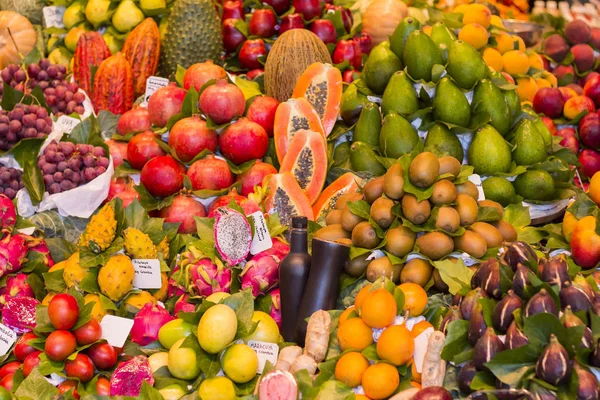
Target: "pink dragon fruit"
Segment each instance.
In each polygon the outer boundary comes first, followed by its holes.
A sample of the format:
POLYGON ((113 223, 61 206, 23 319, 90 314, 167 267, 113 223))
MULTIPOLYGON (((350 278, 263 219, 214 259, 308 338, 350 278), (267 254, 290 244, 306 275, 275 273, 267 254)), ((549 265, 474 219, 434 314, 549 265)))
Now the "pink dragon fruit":
POLYGON ((45 241, 40 239, 39 244, 35 245, 28 250, 31 252, 35 252, 40 253, 43 257, 43 261, 45 265, 49 268, 53 266, 55 264, 54 260, 53 260, 48 247, 45 241))
POLYGON ((7 279, 6 286, 0 289, 0 308, 3 307, 6 302, 12 298, 23 297, 34 297, 33 291, 31 287, 27 282, 28 275, 20 273, 15 276, 12 276, 7 279))
POLYGON ((280 302, 280 289, 276 288, 271 291, 266 295, 271 295, 272 304, 270 312, 270 316, 274 319, 280 329, 281 329, 282 320, 280 302))
POLYGON ((2 231, 12 229, 16 222, 17 218, 16 210, 12 201, 8 197, 4 195, 0 195, 0 230, 2 231))
POLYGON ((252 234, 250 225, 244 215, 228 207, 220 207, 215 212, 214 237, 216 247, 222 259, 231 266, 237 265, 246 258, 249 253, 252 240, 252 234))
POLYGON ((140 391, 144 380, 151 385, 154 385, 154 380, 147 356, 140 355, 119 364, 112 374, 110 380, 110 396, 139 396, 140 391))
POLYGON ((25 261, 28 249, 25 235, 15 234, 17 235, 8 235, 0 241, 0 277, 10 273, 16 272, 20 270, 24 261, 25 261))
POLYGON ((153 305, 152 303, 148 303, 135 315, 133 326, 130 333, 132 341, 142 346, 145 346, 158 339, 158 333, 161 327, 168 322, 175 319, 169 313, 166 309, 158 305, 153 305))
POLYGON ((186 294, 184 295, 183 295, 176 301, 173 314, 177 316, 180 311, 183 312, 194 312, 195 310, 195 305, 187 301, 188 299, 188 295, 186 294))
POLYGON ((264 294, 270 289, 274 287, 278 284, 279 276, 279 265, 289 251, 289 246, 275 238, 273 241, 273 247, 269 249, 257 254, 245 265, 244 269, 240 275, 242 277, 241 284, 242 289, 252 288, 252 293, 255 297, 259 295, 264 294))
POLYGON ((172 272, 172 273, 169 279, 168 290, 168 296, 169 298, 173 297, 177 297, 182 295, 188 293, 185 282, 186 282, 186 277, 182 274, 180 266, 176 265, 172 272))
POLYGON ((37 305, 41 303, 33 297, 18 297, 16 298, 12 298, 8 300, 2 310, 2 323, 7 326, 18 334, 22 334, 30 331, 35 328, 36 324, 35 315, 37 305))
POLYGON ((190 291, 194 291, 201 296, 208 296, 217 292, 225 292, 229 293, 232 279, 230 268, 223 268, 216 265, 208 258, 202 258, 189 265, 189 276, 193 285, 190 291))

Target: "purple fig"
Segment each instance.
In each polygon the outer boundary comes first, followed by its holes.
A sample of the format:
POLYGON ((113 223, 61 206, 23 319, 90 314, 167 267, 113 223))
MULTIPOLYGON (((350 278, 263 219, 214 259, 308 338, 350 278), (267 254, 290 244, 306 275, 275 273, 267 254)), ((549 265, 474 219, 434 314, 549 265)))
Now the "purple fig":
POLYGON ((515 349, 527 345, 529 342, 528 338, 524 334, 517 326, 517 322, 514 320, 509 326, 506 332, 505 345, 507 349, 515 349))
POLYGON ((524 310, 524 317, 527 318, 533 315, 540 313, 550 313, 558 316, 558 309, 554 300, 543 287, 540 291, 530 298, 524 310))
POLYGON ((422 389, 418 391, 415 395, 411 397, 411 400, 452 400, 452 396, 445 388, 438 386, 431 386, 422 389))
POLYGON ((576 361, 573 363, 574 370, 577 374, 578 378, 578 383, 577 400, 597 400, 600 398, 599 385, 598 381, 593 373, 591 373, 588 369, 584 367, 576 361))
POLYGON ((568 266, 565 258, 561 256, 555 256, 548 260, 544 260, 544 262, 540 263, 541 270, 540 275, 541 280, 550 284, 560 286, 565 282, 570 282, 570 278, 568 272, 568 266))
POLYGON ((504 263, 512 268, 513 271, 515 271, 518 265, 521 264, 532 266, 538 265, 538 258, 534 250, 526 243, 517 241, 507 244, 504 248, 504 252, 501 258, 504 263))
POLYGON ((465 296, 460 304, 460 310, 462 314, 464 319, 470 320, 473 310, 478 303, 479 298, 488 298, 487 293, 480 288, 477 288, 472 290, 465 296))
POLYGON ((504 345, 500 339, 496 334, 492 327, 486 329, 484 333, 477 342, 474 348, 474 362, 477 369, 480 370, 488 371, 488 368, 484 364, 488 362, 498 353, 504 350, 504 345))
POLYGON ((586 279, 586 278, 579 274, 578 274, 573 278, 572 282, 578 285, 587 295, 590 299, 594 299, 595 295, 595 293, 590 284, 586 279))
POLYGON ((589 356, 589 364, 597 368, 600 368, 600 339, 599 339, 594 350, 589 356))
POLYGON ((563 324, 566 328, 569 328, 577 326, 585 326, 584 333, 582 339, 582 346, 584 347, 591 348, 593 344, 593 337, 591 329, 587 327, 581 319, 572 312, 571 306, 567 306, 563 312, 563 314, 560 319, 563 324))
POLYGON ((592 312, 598 316, 600 316, 600 295, 596 294, 595 294, 592 300, 592 305, 591 312, 592 312))
POLYGON ((470 386, 477 372, 474 361, 470 361, 463 365, 459 372, 457 377, 458 383, 459 388, 462 393, 468 394, 473 392, 470 386))
POLYGON ((452 306, 448 311, 444 317, 440 325, 439 330, 443 332, 445 334, 447 334, 447 329, 449 324, 454 321, 456 320, 460 320, 462 319, 462 315, 459 307, 457 306, 452 306))
POLYGON ((565 382, 571 371, 571 361, 566 350, 559 342, 555 335, 551 334, 549 343, 543 351, 536 364, 536 376, 539 378, 552 385, 557 386, 561 383, 565 382))
POLYGON ((464 297, 459 294, 457 294, 453 296, 452 301, 452 305, 456 306, 460 306, 462 302, 463 298, 464 297))
POLYGON ((499 299, 502 295, 500 287, 500 264, 495 258, 491 258, 481 264, 473 276, 471 282, 472 288, 481 288, 491 297, 499 299))
POLYGON ((493 327, 502 332, 505 332, 514 319, 514 315, 513 314, 515 310, 522 308, 523 304, 521 299, 515 295, 513 291, 509 290, 507 295, 502 300, 496 304, 492 314, 493 327))
POLYGON ((485 331, 487 327, 483 314, 483 308, 481 304, 477 304, 471 315, 471 319, 469 320, 468 337, 469 342, 474 346, 478 341, 485 331))
POLYGON ((581 287, 568 281, 563 283, 563 286, 559 293, 560 302, 563 307, 567 306, 571 306, 573 312, 578 312, 583 310, 587 310, 592 307, 592 301, 581 287))
POLYGON ((519 264, 516 269, 513 279, 512 285, 512 289, 517 296, 522 296, 524 289, 529 283, 529 275, 530 269, 523 265, 524 264, 519 264))

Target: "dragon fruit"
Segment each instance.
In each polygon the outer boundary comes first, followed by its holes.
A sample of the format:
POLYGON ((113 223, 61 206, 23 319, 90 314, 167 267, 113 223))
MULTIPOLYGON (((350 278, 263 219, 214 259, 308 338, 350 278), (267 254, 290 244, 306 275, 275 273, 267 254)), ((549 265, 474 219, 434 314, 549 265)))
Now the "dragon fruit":
POLYGON ((176 265, 172 272, 171 276, 169 277, 168 290, 168 296, 169 298, 173 297, 177 297, 182 295, 188 293, 186 285, 186 279, 179 265, 176 265))
POLYGON ((233 266, 238 264, 245 259, 249 253, 252 240, 252 234, 250 225, 245 216, 238 212, 228 207, 220 207, 215 212, 214 237, 216 247, 222 259, 230 265, 233 266))
POLYGON ((34 297, 33 291, 31 287, 27 282, 28 275, 20 273, 15 276, 12 276, 7 279, 6 286, 0 289, 0 308, 3 307, 6 302, 12 298, 23 297, 34 297))
POLYGON ((17 218, 16 210, 14 205, 12 201, 8 197, 4 195, 0 195, 0 230, 4 231, 10 229, 15 225, 17 218))
POLYGON ((266 295, 271 295, 272 304, 270 312, 270 316, 274 319, 280 329, 281 329, 282 319, 281 313, 280 294, 280 289, 276 288, 271 291, 266 295))
POLYGON ((236 189, 234 188, 227 194, 219 197, 214 200, 211 204, 208 210, 208 217, 213 219, 216 215, 215 213, 218 208, 228 206, 232 200, 242 208, 246 216, 260 210, 260 208, 256 202, 250 200, 246 197, 238 194, 236 189))
POLYGON ((264 294, 269 290, 278 284, 279 276, 279 265, 289 251, 289 246, 275 238, 273 241, 273 247, 257 254, 245 265, 244 269, 240 275, 242 277, 241 284, 242 289, 252 288, 252 293, 255 297, 259 295, 264 294))
POLYGON ((112 374, 110 380, 110 396, 139 396, 140 391, 144 380, 151 385, 154 385, 154 380, 147 356, 140 355, 119 364, 112 374))
POLYGON ((189 265, 189 276, 192 282, 193 286, 190 291, 194 291, 201 296, 207 296, 217 292, 225 292, 229 293, 232 279, 231 270, 227 268, 220 267, 215 264, 208 258, 202 258, 189 265))
POLYGON ((0 241, 0 277, 10 273, 16 272, 20 270, 23 263, 26 259, 28 248, 25 236, 18 234, 16 235, 8 235, 0 241))
POLYGON ((36 305, 41 303, 33 297, 17 297, 8 300, 2 310, 2 323, 7 326, 18 334, 22 334, 30 331, 36 327, 36 318, 35 320, 36 305))
POLYGON ((45 241, 41 240, 39 244, 35 245, 28 250, 31 252, 35 252, 40 253, 43 257, 43 261, 45 265, 49 268, 53 266, 55 263, 52 257, 45 241))
POLYGON ((158 333, 161 327, 168 322, 174 319, 165 308, 148 302, 135 316, 133 326, 131 332, 130 331, 132 341, 142 346, 145 346, 158 339, 158 333))
POLYGON ((180 311, 183 312, 194 312, 195 310, 195 305, 191 303, 188 302, 188 295, 186 294, 180 297, 176 302, 174 308, 173 314, 177 316, 180 311))

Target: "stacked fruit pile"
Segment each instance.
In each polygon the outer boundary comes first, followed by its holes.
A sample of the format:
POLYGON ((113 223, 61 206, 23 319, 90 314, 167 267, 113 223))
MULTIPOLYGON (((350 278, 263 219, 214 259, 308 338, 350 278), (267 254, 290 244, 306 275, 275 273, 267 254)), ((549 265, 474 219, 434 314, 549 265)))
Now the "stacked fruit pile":
MULTIPOLYGON (((529 3, 523 0, 506 0, 500 1, 496 0, 492 0, 486 3, 487 6, 494 11, 494 14, 504 19, 512 19, 529 20, 529 3)), ((453 2, 451 3, 444 0, 436 4, 436 7, 448 11, 455 13, 460 12, 456 10, 461 6, 475 3, 468 0, 466 1, 462 0, 458 2, 453 2), (451 9, 450 7, 455 7, 451 9)))
POLYGON ((22 180, 23 171, 10 167, 4 165, 0 165, 0 194, 4 194, 6 196, 10 199, 14 199, 18 190, 23 188, 24 184, 22 180))
POLYGON ((44 138, 52 132, 53 123, 46 109, 38 105, 28 105, 21 103, 17 103, 12 110, 0 110, 0 150, 9 150, 23 139, 30 138, 44 138))

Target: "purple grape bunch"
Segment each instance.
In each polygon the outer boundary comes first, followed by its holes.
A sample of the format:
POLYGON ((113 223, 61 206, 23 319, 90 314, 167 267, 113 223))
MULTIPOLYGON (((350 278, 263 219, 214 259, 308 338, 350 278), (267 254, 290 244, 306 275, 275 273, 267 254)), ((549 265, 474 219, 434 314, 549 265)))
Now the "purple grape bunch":
POLYGON ((22 180, 22 171, 14 168, 8 167, 4 165, 0 165, 0 194, 5 194, 10 200, 14 199, 19 189, 24 187, 22 180))
POLYGON ((38 105, 27 105, 19 103, 10 111, 4 110, 0 110, 0 150, 9 150, 18 142, 22 139, 33 138, 45 138, 52 130, 53 122, 46 109, 38 105))
POLYGON ((91 181, 106 171, 109 165, 109 159, 103 147, 86 144, 75 144, 71 142, 60 142, 52 141, 44 150, 42 155, 39 156, 37 163, 42 172, 46 191, 51 194, 61 193, 85 184, 91 181))
MULTIPOLYGON (((66 66, 51 64, 48 59, 42 59, 38 64, 29 64, 26 71, 15 64, 10 64, 0 72, 0 77, 3 81, 16 89, 25 93, 29 93, 34 87, 40 87, 44 93, 47 105, 52 108, 52 113, 56 116, 73 113, 84 114, 85 110, 83 104, 85 100, 85 94, 78 92, 79 86, 74 82, 69 82, 66 78, 66 66)), ((0 85, 0 99, 2 94, 3 89, 0 85)))

